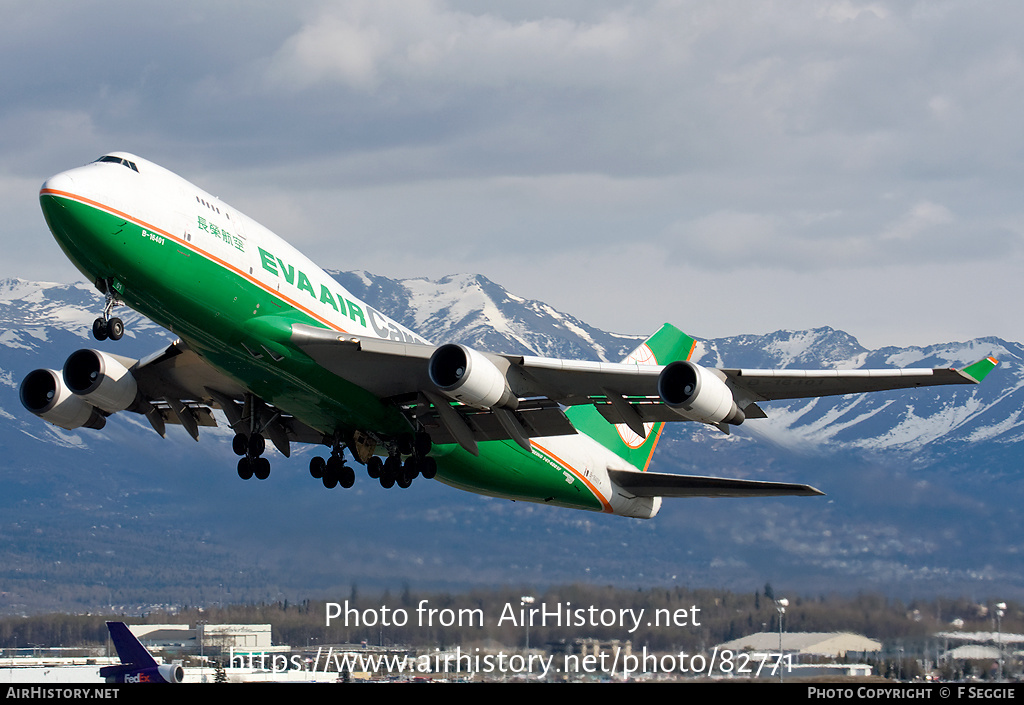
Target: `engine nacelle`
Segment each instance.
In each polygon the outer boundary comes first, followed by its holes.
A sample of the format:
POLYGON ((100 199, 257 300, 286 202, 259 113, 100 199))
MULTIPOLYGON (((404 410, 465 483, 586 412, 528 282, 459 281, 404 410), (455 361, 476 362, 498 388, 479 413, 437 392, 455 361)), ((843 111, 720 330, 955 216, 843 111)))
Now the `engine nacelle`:
POLYGON ((432 382, 449 397, 468 405, 479 408, 487 408, 514 405, 517 399, 512 393, 504 374, 488 359, 480 353, 464 345, 447 344, 438 348, 431 357, 428 366, 428 373, 432 382))
POLYGON ((55 425, 70 430, 82 427, 100 429, 104 427, 106 419, 100 411, 80 397, 72 393, 63 382, 60 374, 51 369, 37 369, 27 375, 22 382, 20 388, 20 396, 23 406, 32 413, 55 425))
POLYGON ((158 672, 163 679, 168 683, 181 683, 184 679, 184 674, 182 666, 175 664, 166 664, 158 666, 158 672))
POLYGON ((659 376, 658 385, 658 393, 664 403, 689 419, 711 424, 724 423, 736 425, 741 424, 746 418, 737 405, 731 391, 722 379, 706 368, 688 361, 676 361, 665 367, 659 376))
POLYGON ((138 394, 137 384, 129 369, 116 358, 106 353, 90 349, 83 349, 72 354, 65 363, 63 371, 63 379, 69 390, 90 404, 100 408, 109 413, 113 413, 127 409, 134 405, 138 394))

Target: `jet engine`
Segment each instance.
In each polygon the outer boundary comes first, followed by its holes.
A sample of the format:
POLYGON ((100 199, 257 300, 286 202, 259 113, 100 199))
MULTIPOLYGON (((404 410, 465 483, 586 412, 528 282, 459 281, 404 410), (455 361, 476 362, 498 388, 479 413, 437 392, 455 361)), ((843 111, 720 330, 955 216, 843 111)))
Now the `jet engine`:
POLYGON ((63 370, 63 379, 69 390, 90 404, 112 414, 134 406, 138 393, 137 384, 129 369, 118 359, 106 353, 90 349, 83 349, 72 354, 65 363, 63 370))
POLYGON ((494 363, 480 353, 464 345, 447 344, 438 348, 431 357, 428 364, 428 373, 431 380, 440 390, 453 399, 477 408, 509 407, 514 408, 518 399, 511 391, 505 376, 494 363))
POLYGON ((739 426, 745 419, 745 414, 738 408, 731 391, 722 379, 706 368, 688 361, 678 361, 671 363, 662 370, 658 380, 658 393, 664 403, 689 419, 711 424, 725 423, 739 426))
POLYGON ((166 664, 158 667, 158 672, 163 679, 168 683, 181 683, 184 679, 184 674, 182 666, 175 664, 166 664))
POLYGON ((102 412, 69 390, 58 373, 49 369, 37 369, 27 375, 22 382, 20 389, 20 398, 25 408, 34 414, 55 425, 70 430, 82 427, 100 429, 105 426, 106 419, 102 412))

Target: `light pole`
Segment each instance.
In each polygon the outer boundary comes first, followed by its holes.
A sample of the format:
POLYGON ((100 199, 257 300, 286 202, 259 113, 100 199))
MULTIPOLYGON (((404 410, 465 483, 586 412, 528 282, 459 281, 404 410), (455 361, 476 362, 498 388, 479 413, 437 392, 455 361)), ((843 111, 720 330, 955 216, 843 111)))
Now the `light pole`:
MULTIPOLYGON (((529 610, 527 610, 527 614, 525 619, 526 625, 526 651, 528 652, 530 647, 529 638, 529 629, 531 618, 528 616, 529 610)), ((535 601, 535 597, 531 596, 521 596, 521 603, 524 605, 532 605, 535 601)))
POLYGON ((998 671, 997 681, 1002 681, 1003 677, 1003 669, 1004 665, 1003 658, 1003 650, 1001 638, 1001 619, 1004 615, 1008 605, 1004 602, 995 603, 995 611, 997 626, 997 645, 999 650, 998 671))
POLYGON ((779 614, 779 671, 780 683, 784 682, 783 674, 784 670, 783 631, 783 617, 789 604, 788 599, 784 598, 775 599, 776 608, 779 614))
POLYGON ((201 678, 201 682, 206 682, 205 660, 204 649, 204 637, 206 620, 197 620, 196 625, 199 638, 200 648, 200 658, 201 678))

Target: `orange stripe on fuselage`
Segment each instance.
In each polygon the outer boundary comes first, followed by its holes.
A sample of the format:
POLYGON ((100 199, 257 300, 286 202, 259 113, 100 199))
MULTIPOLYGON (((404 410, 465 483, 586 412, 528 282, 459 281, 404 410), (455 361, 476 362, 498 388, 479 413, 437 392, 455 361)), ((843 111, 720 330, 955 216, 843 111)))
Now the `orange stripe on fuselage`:
POLYGON ((41 189, 40 195, 46 194, 67 198, 96 207, 107 212, 129 220, 142 227, 150 229, 199 254, 244 278, 273 296, 282 300, 297 309, 337 331, 348 333, 348 331, 265 284, 251 275, 239 269, 230 263, 162 229, 123 212, 91 199, 68 192, 51 189, 41 189))
POLYGON ((665 427, 665 422, 660 422, 653 441, 650 452, 642 469, 643 473, 647 471, 652 460, 662 433, 665 427))
POLYGON ((574 468, 568 463, 555 454, 532 439, 531 438, 530 444, 549 456, 559 463, 575 477, 584 483, 585 485, 600 502, 605 513, 613 513, 613 510, 609 502, 590 481, 585 478, 582 473, 574 468))

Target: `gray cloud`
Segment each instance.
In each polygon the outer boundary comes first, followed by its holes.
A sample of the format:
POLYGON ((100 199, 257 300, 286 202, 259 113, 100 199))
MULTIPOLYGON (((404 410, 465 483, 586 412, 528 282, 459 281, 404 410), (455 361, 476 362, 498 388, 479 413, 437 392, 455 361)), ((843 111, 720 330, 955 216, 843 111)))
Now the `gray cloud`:
MULTIPOLYGON (((804 302, 751 311, 750 282, 794 297, 793 280, 817 291, 885 269, 876 286, 927 311, 935 267, 956 266, 967 290, 1019 279, 1023 219, 1017 191, 1021 173, 1024 65, 1018 45, 1024 10, 1012 2, 680 2, 602 3, 343 2, 287 6, 276 3, 74 3, 50 14, 29 3, 8 3, 1 32, 0 191, 7 244, 43 232, 34 193, 44 177, 114 148, 135 151, 218 193, 300 246, 326 267, 364 267, 397 276, 479 270, 524 295, 543 297, 603 327, 637 333, 675 315, 681 285, 715 292, 715 306, 685 304, 685 325, 703 336, 721 333, 722 317, 760 329, 853 321, 868 328, 854 334, 881 335, 884 325, 860 315, 866 300, 815 296, 817 311, 804 302), (667 306, 634 306, 637 290, 667 306)), ((965 336, 944 318, 918 317, 893 344, 965 336)), ((53 257, 10 247, 1 275, 47 276, 53 257)), ((988 333, 1020 338, 1020 314, 1013 310, 986 319, 988 333)))

